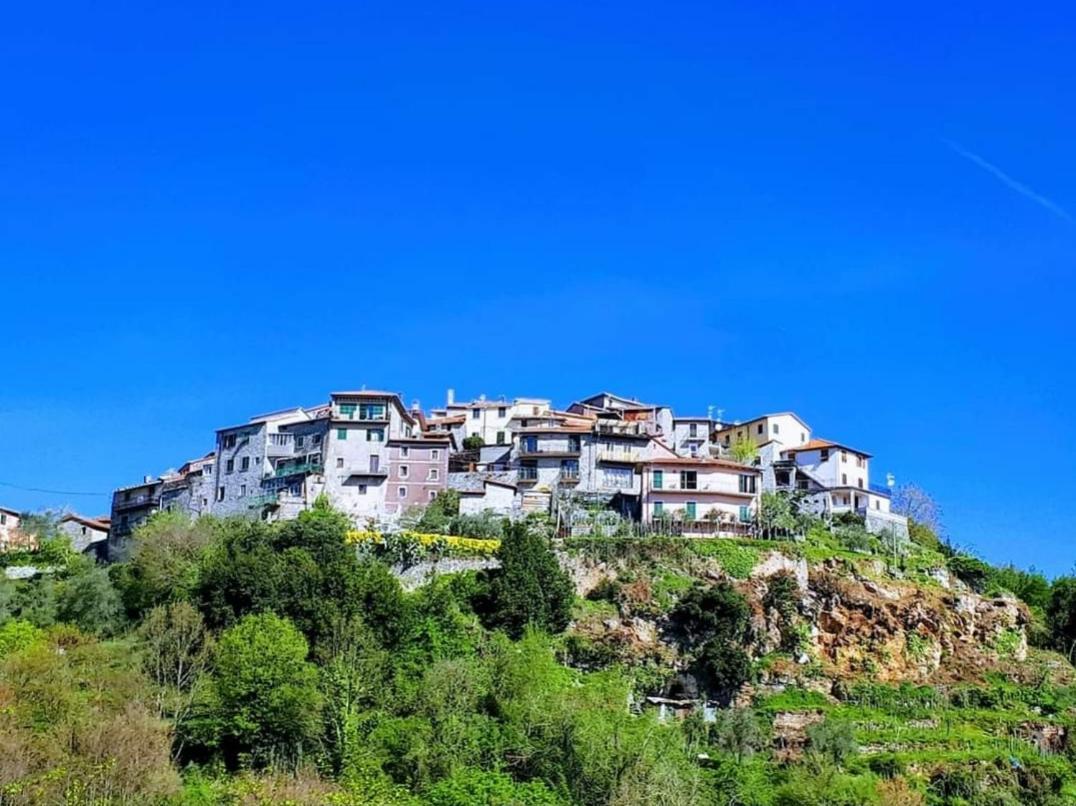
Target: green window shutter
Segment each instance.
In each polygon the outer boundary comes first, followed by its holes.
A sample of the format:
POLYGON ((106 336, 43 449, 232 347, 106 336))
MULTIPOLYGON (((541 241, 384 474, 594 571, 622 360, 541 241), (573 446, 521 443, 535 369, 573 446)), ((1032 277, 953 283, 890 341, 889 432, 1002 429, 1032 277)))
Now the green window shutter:
POLYGON ((750 522, 751 518, 751 513, 749 507, 745 505, 740 505, 740 521, 745 523, 750 522))
POLYGON ((663 471, 659 470, 653 470, 653 489, 661 489, 663 486, 663 471))
POLYGON ((687 517, 692 520, 696 520, 697 508, 697 504, 694 502, 688 502, 686 505, 687 517))
POLYGON ((655 517, 660 517, 663 513, 663 502, 655 502, 653 506, 653 513, 655 517))
POLYGON ((347 440, 347 428, 337 428, 337 438, 340 440, 347 440))

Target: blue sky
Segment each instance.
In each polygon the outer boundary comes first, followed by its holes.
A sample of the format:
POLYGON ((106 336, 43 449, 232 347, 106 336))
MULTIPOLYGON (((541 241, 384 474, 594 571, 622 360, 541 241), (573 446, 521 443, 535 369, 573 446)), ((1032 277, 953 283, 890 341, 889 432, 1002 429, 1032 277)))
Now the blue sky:
MULTIPOLYGON (((720 406, 729 418, 794 408, 820 433, 875 453, 874 471, 926 486, 942 502, 950 534, 990 558, 1062 573, 1076 562, 1076 421, 1067 404, 1074 392, 1076 208, 1073 83, 1076 29, 1064 5, 934 4, 852 10, 812 3, 718 7, 713 4, 290 4, 263 2, 144 8, 57 4, 11 8, 0 31, 0 265, 7 336, 0 347, 0 481, 17 486, 95 493, 177 465, 210 449, 213 429, 267 409, 319 402, 331 388, 386 387, 433 406, 451 385, 462 395, 548 395, 560 403, 604 388, 668 403, 686 414, 720 406)), ((106 509, 107 499, 35 492, 0 486, 0 503, 18 508, 70 505, 89 513, 106 509)))

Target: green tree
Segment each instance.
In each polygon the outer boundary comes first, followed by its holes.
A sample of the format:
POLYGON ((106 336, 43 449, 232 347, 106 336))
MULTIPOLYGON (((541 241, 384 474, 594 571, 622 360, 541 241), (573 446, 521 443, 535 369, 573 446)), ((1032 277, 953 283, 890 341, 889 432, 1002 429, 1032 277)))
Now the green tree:
POLYGON ((119 593, 113 585, 105 568, 88 566, 61 581, 57 587, 57 603, 56 620, 75 625, 84 632, 106 636, 118 633, 123 627, 123 611, 119 593))
POLYGON ((789 534, 797 528, 798 522, 790 495, 783 492, 762 492, 757 518, 763 536, 768 537, 778 534, 789 534))
POLYGON ((1068 656, 1071 661, 1076 653, 1076 577, 1064 576, 1054 580, 1046 610, 1047 624, 1055 647, 1068 656))
POLYGON ((502 566, 493 576, 490 591, 493 623, 518 638, 528 626, 556 634, 563 631, 569 623, 574 592, 570 578, 561 568, 547 538, 523 524, 514 524, 503 541, 498 555, 502 566))
POLYGON ((289 622, 272 613, 248 615, 221 635, 215 656, 213 682, 222 747, 230 764, 235 765, 241 756, 248 756, 254 766, 297 768, 315 748, 320 731, 321 696, 318 690, 317 668, 307 661, 308 645, 301 633, 289 622))
POLYGON ((670 615, 670 622, 688 646, 694 649, 692 670, 701 685, 717 699, 725 701, 749 678, 750 663, 744 647, 750 620, 750 610, 745 598, 726 582, 720 582, 708 587, 696 586, 684 596, 670 615))
POLYGON ((463 767, 430 788, 425 794, 424 802, 432 806, 472 806, 477 803, 486 806, 558 806, 565 803, 541 781, 518 783, 505 773, 467 767, 463 767))
POLYGON ((729 456, 735 461, 745 464, 751 464, 758 456, 758 446, 749 437, 741 437, 734 440, 729 449, 729 456))
POLYGON ((479 435, 475 434, 464 438, 462 442, 462 446, 464 450, 477 450, 482 448, 485 444, 483 438, 479 435))
POLYGON ((158 605, 191 598, 198 585, 202 552, 209 546, 219 529, 219 522, 209 518, 192 519, 183 513, 167 510, 158 513, 135 529, 131 542, 128 562, 113 567, 113 576, 121 592, 124 604, 129 614, 134 618, 158 605))

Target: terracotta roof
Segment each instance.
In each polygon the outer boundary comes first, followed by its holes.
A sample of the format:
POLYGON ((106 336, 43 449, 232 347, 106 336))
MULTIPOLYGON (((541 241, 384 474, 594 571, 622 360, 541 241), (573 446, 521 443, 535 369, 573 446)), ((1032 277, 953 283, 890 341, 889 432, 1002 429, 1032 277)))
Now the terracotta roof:
POLYGON ((810 440, 802 445, 786 449, 785 452, 791 454, 828 448, 835 448, 851 452, 870 459, 870 454, 850 447, 844 444, 828 440, 815 438, 810 440))
POLYGON ((732 468, 743 472, 760 473, 759 469, 755 467, 730 460, 698 457, 672 457, 668 458, 655 458, 642 462, 646 465, 677 465, 700 466, 718 466, 732 468))
POLYGON ((532 435, 543 434, 560 434, 564 433, 573 434, 589 434, 594 433, 591 427, 587 426, 547 426, 545 427, 532 427, 517 429, 516 433, 532 435))
POLYGON ((73 513, 69 513, 61 518, 61 522, 71 521, 105 532, 109 531, 110 525, 109 521, 103 522, 96 519, 86 517, 73 513))
POLYGON ((465 422, 466 418, 462 415, 457 417, 432 417, 426 419, 426 423, 429 425, 452 424, 465 422))

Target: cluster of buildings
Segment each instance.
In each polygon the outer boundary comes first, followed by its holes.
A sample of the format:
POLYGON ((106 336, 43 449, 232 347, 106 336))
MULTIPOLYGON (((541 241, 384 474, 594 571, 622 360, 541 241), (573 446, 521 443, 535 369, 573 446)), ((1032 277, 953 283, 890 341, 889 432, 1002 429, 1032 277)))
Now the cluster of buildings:
POLYGON ((603 392, 555 410, 550 400, 534 398, 458 401, 450 389, 444 406, 425 413, 416 403, 406 407, 398 393, 365 390, 334 392, 323 405, 272 412, 217 430, 214 450, 173 470, 114 491, 110 542, 116 549, 138 524, 157 510, 177 508, 195 515, 243 515, 269 520, 291 519, 324 494, 360 527, 386 528, 449 488, 459 491, 461 513, 493 512, 514 517, 530 512, 570 513, 576 504, 609 509, 638 522, 684 531, 716 534, 743 532, 753 522, 762 491, 800 491, 805 505, 826 516, 849 512, 862 514, 870 530, 906 532, 906 519, 891 513, 888 487, 871 483, 869 453, 813 435, 810 426, 792 412, 765 415, 746 422, 727 423, 710 416, 677 417, 670 407, 603 392))
MULTIPOLYGON (((110 532, 110 520, 108 516, 89 517, 69 512, 60 516, 58 523, 58 531, 69 538, 73 549, 81 553, 92 554, 101 558, 106 556, 107 542, 110 532)), ((23 513, 0 505, 0 552, 23 550, 32 550, 37 548, 37 539, 32 529, 24 528, 23 513)))

